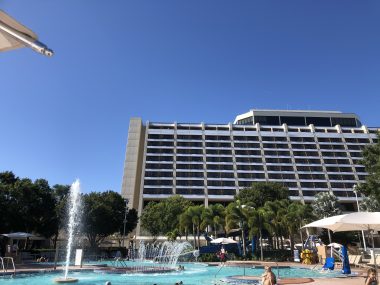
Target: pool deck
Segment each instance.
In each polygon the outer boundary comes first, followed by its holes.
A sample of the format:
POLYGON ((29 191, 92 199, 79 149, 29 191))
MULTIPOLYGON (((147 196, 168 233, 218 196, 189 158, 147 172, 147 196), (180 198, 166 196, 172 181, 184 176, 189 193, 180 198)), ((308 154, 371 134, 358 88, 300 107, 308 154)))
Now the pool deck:
MULTIPOLYGON (((279 285, 292 284, 300 284, 323 285, 336 285, 344 283, 344 285, 351 285, 364 284, 364 278, 366 269, 351 268, 352 271, 358 275, 354 276, 331 278, 283 278, 279 277, 278 283, 279 285)), ((229 261, 224 265, 231 266, 244 266, 248 268, 255 266, 262 266, 269 265, 274 268, 284 266, 299 267, 312 268, 316 265, 306 265, 298 263, 288 262, 281 262, 277 263, 271 262, 235 261, 229 261)), ((16 266, 16 274, 29 273, 58 272, 62 272, 63 268, 61 266, 56 269, 51 265, 41 263, 39 264, 20 264, 16 266)), ((105 267, 99 267, 92 265, 85 265, 80 268, 72 266, 69 270, 78 271, 92 271, 95 269, 101 269, 105 267)), ((242 280, 259 280, 259 277, 246 275, 233 276, 233 279, 242 280)), ((218 266, 220 263, 208 263, 212 266, 218 266)), ((11 272, 7 273, 11 275, 11 272)))

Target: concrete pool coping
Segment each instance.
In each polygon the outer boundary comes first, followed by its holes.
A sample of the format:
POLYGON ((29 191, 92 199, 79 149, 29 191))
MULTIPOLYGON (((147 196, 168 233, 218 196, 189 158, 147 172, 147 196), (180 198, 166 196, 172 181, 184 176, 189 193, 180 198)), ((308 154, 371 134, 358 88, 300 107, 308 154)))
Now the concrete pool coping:
MULTIPOLYGON (((336 285, 344 283, 344 285, 355 285, 364 283, 365 269, 352 268, 353 272, 357 273, 357 276, 348 276, 325 278, 280 278, 278 284, 303 284, 308 283, 314 285, 336 285)), ((248 261, 228 261, 224 264, 227 266, 236 266, 249 268, 253 266, 261 267, 262 266, 269 265, 274 268, 278 267, 298 267, 311 269, 316 265, 307 265, 291 262, 270 262, 248 261)), ((53 265, 47 265, 42 263, 40 264, 20 264, 16 266, 16 276, 19 274, 28 274, 51 273, 62 272, 64 267, 60 266, 55 269, 53 265)), ((104 269, 104 267, 95 265, 84 265, 81 267, 70 266, 69 270, 78 272, 81 271, 93 271, 97 269, 104 269)), ((247 275, 244 276, 240 275, 230 277, 237 278, 245 278, 253 280, 258 280, 259 277, 247 275)), ((220 266, 219 262, 214 263, 205 263, 205 265, 216 266, 220 266)), ((5 275, 13 275, 13 271, 7 271, 5 275)))

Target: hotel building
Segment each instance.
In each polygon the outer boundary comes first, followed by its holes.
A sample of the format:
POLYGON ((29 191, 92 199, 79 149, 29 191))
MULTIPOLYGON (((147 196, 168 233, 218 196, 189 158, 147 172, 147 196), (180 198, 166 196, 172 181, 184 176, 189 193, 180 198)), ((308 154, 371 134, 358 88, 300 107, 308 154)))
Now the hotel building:
POLYGON ((346 210, 351 211, 355 209, 356 201, 352 186, 365 180, 367 173, 360 163, 363 149, 366 145, 377 142, 377 128, 370 128, 362 124, 356 114, 333 111, 311 111, 255 110, 236 116, 234 123, 225 124, 189 123, 170 123, 142 122, 141 118, 134 118, 130 120, 122 186, 122 195, 129 200, 129 206, 139 210, 139 214, 148 202, 162 200, 178 193, 187 199, 206 206, 213 203, 227 203, 233 200, 235 194, 257 181, 271 181, 281 183, 290 189, 290 199, 311 202, 316 194, 322 192, 330 192, 336 195, 346 210))

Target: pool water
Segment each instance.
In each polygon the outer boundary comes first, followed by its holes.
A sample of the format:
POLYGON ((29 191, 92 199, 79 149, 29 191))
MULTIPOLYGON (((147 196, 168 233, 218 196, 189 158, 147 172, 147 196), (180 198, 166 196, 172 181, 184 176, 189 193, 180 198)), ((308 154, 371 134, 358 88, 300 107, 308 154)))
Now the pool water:
MULTIPOLYGON (((90 285, 104 285, 106 281, 110 281, 114 285, 173 285, 177 282, 182 281, 184 285, 221 284, 227 284, 220 280, 225 280, 226 276, 241 275, 260 276, 263 272, 263 268, 248 268, 228 266, 221 267, 217 266, 205 266, 201 264, 197 264, 183 263, 185 270, 161 274, 118 274, 96 273, 89 271, 83 272, 69 272, 69 277, 79 278, 79 282, 73 284, 90 285)), ((54 279, 63 276, 63 272, 61 273, 20 274, 17 274, 14 278, 8 277, 0 277, 0 281, 1 285, 42 285, 53 284, 54 279)), ((320 272, 298 267, 280 268, 273 267, 273 272, 281 278, 300 277, 309 277, 314 278, 329 277, 333 277, 341 274, 337 271, 329 273, 320 273, 320 272)))

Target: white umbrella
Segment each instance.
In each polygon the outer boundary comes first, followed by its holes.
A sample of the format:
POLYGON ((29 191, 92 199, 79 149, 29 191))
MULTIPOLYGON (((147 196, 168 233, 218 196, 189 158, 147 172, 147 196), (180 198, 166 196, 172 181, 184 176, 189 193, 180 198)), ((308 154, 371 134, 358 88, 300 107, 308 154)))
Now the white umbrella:
POLYGON ((224 237, 222 238, 218 238, 211 241, 211 243, 218 244, 231 244, 236 243, 238 242, 234 240, 229 238, 224 238, 224 237))
MULTIPOLYGON (((319 220, 304 226, 305 227, 319 227, 329 229, 334 232, 353 231, 366 230, 370 232, 372 241, 372 251, 374 251, 373 231, 380 231, 380 212, 355 212, 348 214, 335 216, 319 220)), ((375 269, 377 267, 375 255, 374 256, 375 269)))
POLYGON ((336 215, 338 216, 334 216, 318 220, 308 224, 302 227, 302 228, 315 227, 319 227, 329 229, 333 231, 334 231, 337 226, 337 224, 345 215, 336 215))
POLYGON ((29 238, 34 237, 34 235, 29 233, 23 232, 13 232, 15 233, 1 234, 1 235, 9 238, 16 239, 25 239, 29 238))
POLYGON ((337 243, 333 243, 335 242, 328 244, 327 246, 335 248, 340 248, 343 246, 341 244, 337 243))

